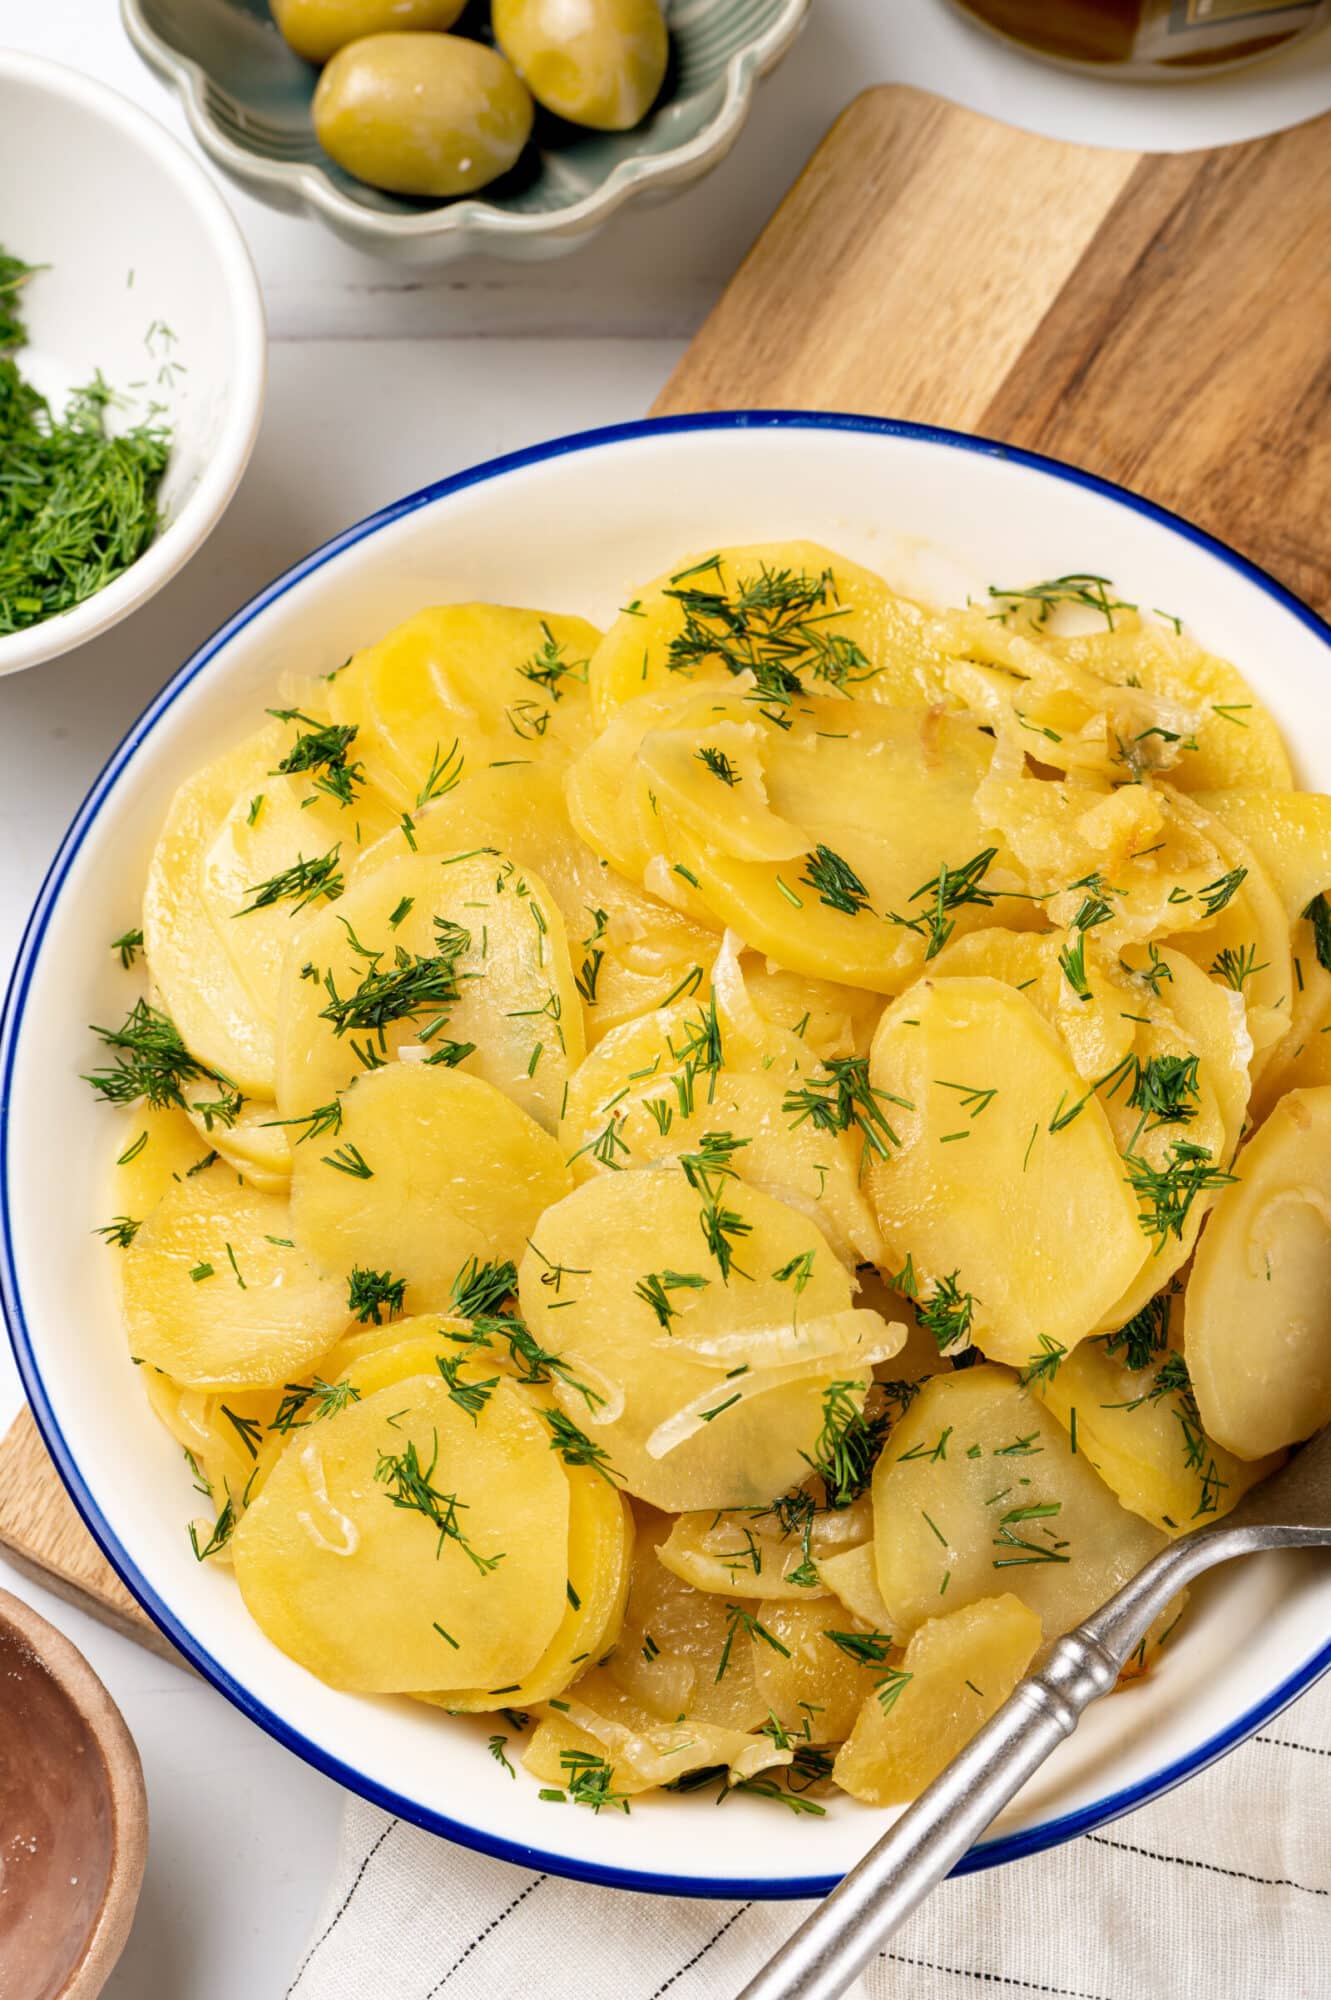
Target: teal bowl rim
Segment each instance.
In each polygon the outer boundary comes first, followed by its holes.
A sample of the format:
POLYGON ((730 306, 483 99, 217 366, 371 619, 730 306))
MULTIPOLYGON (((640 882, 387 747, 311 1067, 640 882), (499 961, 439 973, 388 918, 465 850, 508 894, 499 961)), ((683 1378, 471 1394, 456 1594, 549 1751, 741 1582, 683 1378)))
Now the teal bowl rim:
POLYGON ((456 251, 471 248, 521 252, 544 241, 570 244, 591 234, 633 197, 654 190, 664 191, 704 175, 730 151, 749 113, 755 85, 787 52, 806 21, 813 0, 785 0, 774 22, 731 56, 726 66, 724 98, 715 116, 689 139, 666 152, 623 159, 593 193, 559 211, 514 213, 477 197, 456 200, 435 209, 399 215, 369 211, 344 193, 318 163, 267 161, 222 132, 207 106, 207 69, 174 49, 146 22, 141 0, 120 0, 123 25, 136 53, 177 92, 194 138, 216 165, 250 192, 278 207, 312 212, 351 242, 408 255, 435 242, 456 251))

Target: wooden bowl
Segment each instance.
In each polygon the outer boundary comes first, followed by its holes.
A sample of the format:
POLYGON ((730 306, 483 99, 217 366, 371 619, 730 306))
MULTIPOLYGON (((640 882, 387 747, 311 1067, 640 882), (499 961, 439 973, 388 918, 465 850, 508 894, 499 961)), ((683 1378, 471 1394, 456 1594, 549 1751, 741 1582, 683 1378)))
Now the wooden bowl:
POLYGON ((5 2000, 95 2000, 121 1955, 137 1904, 145 1861, 148 1810, 138 1751, 118 1709, 85 1658, 52 1626, 15 1596, 0 1590, 0 1954, 5 2000))

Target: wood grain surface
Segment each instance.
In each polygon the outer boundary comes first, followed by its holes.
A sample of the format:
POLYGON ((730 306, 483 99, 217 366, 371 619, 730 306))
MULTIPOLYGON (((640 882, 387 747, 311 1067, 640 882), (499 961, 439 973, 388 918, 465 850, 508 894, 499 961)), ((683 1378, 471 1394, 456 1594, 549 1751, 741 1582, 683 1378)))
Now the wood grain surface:
MULTIPOLYGON (((845 112, 750 254, 654 406, 659 413, 748 406, 835 409, 957 426, 1051 453, 1134 486, 1232 542, 1326 612, 1331 600, 1331 118, 1227 150, 1159 156, 1081 148, 1018 132, 905 87, 871 89, 845 112)), ((0 1545, 101 1616, 165 1647, 83 1530, 25 1412, 0 1446, 0 1545)))

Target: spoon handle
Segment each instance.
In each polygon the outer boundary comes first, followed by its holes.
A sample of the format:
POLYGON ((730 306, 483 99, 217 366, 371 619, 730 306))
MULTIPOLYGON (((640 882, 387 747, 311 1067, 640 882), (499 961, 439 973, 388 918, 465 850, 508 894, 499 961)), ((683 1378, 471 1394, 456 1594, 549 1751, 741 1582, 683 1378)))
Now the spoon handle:
POLYGON ((962 1857, 1007 1802, 1074 1728, 1088 1704, 1113 1688, 1123 1667, 1175 1593, 1192 1577, 1215 1564, 1263 1548, 1331 1542, 1326 1529, 1218 1526, 1195 1531, 1169 1546, 1085 1623, 1057 1641, 1040 1671, 1022 1681, 995 1715, 746 1986, 736 2000, 835 2000, 911 1912, 962 1857))

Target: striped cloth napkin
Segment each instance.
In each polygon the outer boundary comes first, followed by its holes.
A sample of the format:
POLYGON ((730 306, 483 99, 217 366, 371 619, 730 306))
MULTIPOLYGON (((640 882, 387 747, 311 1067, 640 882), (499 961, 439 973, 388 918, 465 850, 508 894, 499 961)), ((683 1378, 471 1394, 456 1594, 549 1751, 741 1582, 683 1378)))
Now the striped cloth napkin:
MULTIPOLYGON (((1325 2000, 1331 1992, 1331 1682, 1331 1675, 1246 1744, 1188 1784, 1126 1818, 1043 1855, 943 1884, 867 1971, 854 1993, 866 2000, 1154 2000, 1325 2000)), ((348 1799, 336 1872, 323 1910, 285 1992, 291 2000, 597 2000, 730 2000, 808 1910, 804 1904, 723 1903, 639 1896, 537 1874, 442 1842, 356 1799, 348 1799)))

